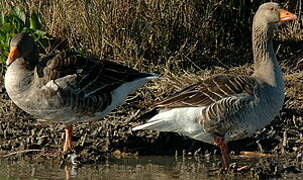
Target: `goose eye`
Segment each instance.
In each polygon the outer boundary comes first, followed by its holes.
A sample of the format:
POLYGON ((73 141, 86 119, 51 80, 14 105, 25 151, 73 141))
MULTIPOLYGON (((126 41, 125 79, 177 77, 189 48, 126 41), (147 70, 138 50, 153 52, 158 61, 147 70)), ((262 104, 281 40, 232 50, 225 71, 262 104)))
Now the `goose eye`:
POLYGON ((270 8, 268 9, 272 11, 276 9, 272 7, 270 8))

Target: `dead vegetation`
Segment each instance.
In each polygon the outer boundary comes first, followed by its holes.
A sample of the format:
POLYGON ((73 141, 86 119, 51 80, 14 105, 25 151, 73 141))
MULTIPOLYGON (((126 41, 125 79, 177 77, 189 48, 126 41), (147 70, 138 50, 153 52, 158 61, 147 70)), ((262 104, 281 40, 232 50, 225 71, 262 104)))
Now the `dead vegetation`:
MULTIPOLYGON (((107 152, 113 152, 118 149, 122 152, 128 152, 144 154, 173 154, 177 151, 193 152, 203 146, 201 153, 213 151, 214 147, 170 133, 144 132, 132 133, 130 128, 140 123, 135 119, 157 102, 192 83, 216 73, 249 74, 253 71, 250 37, 251 22, 253 13, 262 1, 260 0, 245 4, 234 1, 227 2, 218 0, 198 1, 187 0, 183 1, 138 0, 112 1, 98 0, 80 1, 64 0, 42 1, 37 0, 21 1, 4 0, 0 2, 1 9, 8 12, 13 5, 21 5, 28 13, 35 8, 42 18, 45 29, 50 35, 67 40, 71 48, 85 55, 92 55, 102 58, 117 61, 140 70, 160 73, 162 77, 158 80, 150 83, 130 96, 127 102, 112 113, 103 121, 84 123, 76 126, 74 143, 76 150, 85 156, 84 162, 95 162, 102 159, 100 154, 107 152)), ((271 125, 259 132, 256 136, 244 141, 236 142, 231 146, 233 151, 240 149, 256 150, 281 154, 286 153, 298 155, 303 154, 303 143, 301 139, 303 132, 302 116, 303 112, 303 58, 303 32, 302 27, 303 23, 302 14, 299 4, 300 0, 294 1, 281 1, 290 11, 298 13, 300 19, 290 24, 281 27, 276 34, 276 40, 277 54, 285 73, 286 87, 286 101, 280 116, 271 125)), ((0 80, 0 153, 34 148, 57 149, 60 145, 62 140, 61 129, 55 125, 40 125, 32 118, 14 106, 5 93, 3 85, 3 71, 0 80)))
MULTIPOLYGON (((13 5, 20 5, 29 13, 35 9, 42 18, 46 32, 56 37, 68 40, 70 47, 87 55, 92 55, 122 62, 131 66, 143 69, 152 69, 156 65, 161 64, 161 69, 173 71, 179 71, 180 68, 185 69, 198 70, 215 66, 227 67, 247 63, 251 58, 251 48, 250 32, 253 13, 262 1, 246 2, 242 0, 225 2, 220 0, 196 1, 175 1, 171 2, 156 0, 152 1, 142 0, 112 1, 99 0, 79 1, 64 0, 44 1, 35 0, 25 1, 18 1, 7 0, 0 2, 2 9, 8 12, 13 5)), ((280 39, 299 43, 302 38, 302 20, 285 26, 278 34, 280 39)), ((300 0, 294 1, 281 1, 283 6, 300 15, 300 0)), ((294 51, 294 46, 288 53, 294 51)))

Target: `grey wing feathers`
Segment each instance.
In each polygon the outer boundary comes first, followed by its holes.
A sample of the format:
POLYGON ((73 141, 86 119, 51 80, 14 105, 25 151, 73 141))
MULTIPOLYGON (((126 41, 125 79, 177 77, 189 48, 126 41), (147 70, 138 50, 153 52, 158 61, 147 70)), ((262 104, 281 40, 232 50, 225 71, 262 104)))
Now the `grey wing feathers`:
POLYGON ((157 105, 157 107, 161 108, 165 108, 188 107, 208 106, 224 98, 241 94, 253 95, 255 92, 256 82, 254 78, 247 76, 236 76, 226 75, 218 75, 195 84, 188 87, 183 91, 175 96, 167 99, 157 105))
POLYGON ((243 110, 248 108, 250 103, 254 102, 255 98, 254 96, 248 95, 238 95, 240 96, 236 96, 225 98, 219 101, 208 106, 204 109, 202 110, 201 117, 198 121, 199 124, 201 124, 206 132, 211 132, 220 135, 224 135, 224 133, 233 128, 238 123, 234 123, 237 121, 241 121, 241 114, 245 113, 243 110))
POLYGON ((137 79, 150 77, 155 75, 154 74, 142 73, 140 72, 122 65, 117 64, 113 62, 89 58, 85 58, 73 53, 63 51, 53 56, 50 56, 42 60, 37 67, 36 71, 39 78, 39 82, 44 85, 52 85, 53 87, 58 86, 58 92, 60 93, 63 100, 61 106, 70 106, 77 112, 99 112, 103 110, 111 103, 112 99, 111 92, 124 83, 133 81, 137 79))
MULTIPOLYGON (((235 124, 234 122, 239 120, 240 113, 244 113, 242 111, 252 102, 256 99, 256 92, 257 85, 256 81, 253 77, 245 76, 218 75, 210 78, 188 87, 183 91, 177 95, 162 102, 156 106, 163 110, 178 109, 184 107, 205 107, 201 109, 201 116, 196 122, 201 125, 205 131, 217 134, 223 134, 229 130, 235 124)), ((152 121, 148 124, 155 124, 157 123, 152 121)))

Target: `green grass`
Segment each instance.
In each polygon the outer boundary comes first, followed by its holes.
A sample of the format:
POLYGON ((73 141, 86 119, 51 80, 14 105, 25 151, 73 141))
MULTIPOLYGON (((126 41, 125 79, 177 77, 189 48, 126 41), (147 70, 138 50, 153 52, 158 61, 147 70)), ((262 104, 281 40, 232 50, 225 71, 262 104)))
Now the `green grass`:
POLYGON ((29 33, 34 37, 35 41, 40 42, 41 44, 41 39, 45 37, 46 33, 46 32, 42 31, 41 28, 40 18, 39 17, 35 11, 33 11, 27 16, 25 12, 21 7, 17 6, 12 6, 8 14, 3 11, 1 12, 0 25, 0 63, 4 64, 9 52, 9 46, 10 40, 15 34, 20 32, 29 33))

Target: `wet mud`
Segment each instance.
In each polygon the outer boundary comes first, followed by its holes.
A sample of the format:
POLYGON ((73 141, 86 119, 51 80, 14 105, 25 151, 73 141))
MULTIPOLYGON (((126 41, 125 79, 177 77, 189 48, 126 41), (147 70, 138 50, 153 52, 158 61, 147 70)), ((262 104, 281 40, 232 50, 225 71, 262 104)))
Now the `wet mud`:
MULTIPOLYGON (((139 124, 143 123, 143 119, 138 119, 143 113, 151 109, 152 105, 171 92, 159 94, 155 94, 149 90, 149 86, 154 86, 152 83, 130 95, 125 104, 121 106, 111 113, 105 118, 98 121, 78 123, 74 124, 74 130, 73 143, 75 152, 77 155, 77 162, 81 165, 102 163, 109 158, 134 158, 139 156, 154 155, 166 155, 183 158, 195 158, 197 162, 209 162, 212 166, 209 171, 209 176, 240 176, 255 177, 260 179, 269 178, 292 177, 302 173, 303 167, 302 161, 303 155, 303 84, 302 86, 303 79, 302 66, 292 67, 284 65, 282 70, 285 72, 286 90, 286 94, 285 103, 279 117, 275 118, 270 125, 256 133, 251 137, 242 140, 229 143, 232 159, 231 171, 226 172, 221 169, 219 150, 215 146, 196 141, 174 133, 161 133, 153 131, 144 131, 132 132, 131 128, 139 124), (252 156, 257 160, 251 161, 251 156, 245 151, 252 152, 257 152, 252 156), (235 170, 242 166, 249 166, 242 171, 235 170)), ((28 159, 40 162, 46 161, 52 161, 58 165, 69 164, 68 155, 61 155, 59 150, 63 148, 64 132, 61 123, 41 122, 21 110, 12 103, 7 95, 3 86, 3 74, 0 78, 0 158, 12 161, 28 159)), ((250 72, 253 66, 244 66, 227 71, 232 73, 243 72, 250 72)), ((224 70, 220 69, 210 73, 227 72, 224 70)))

